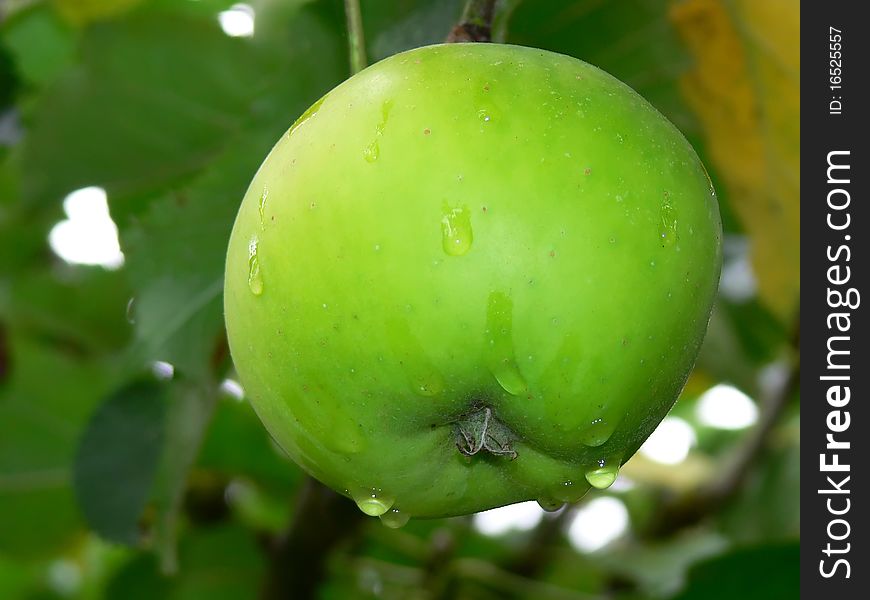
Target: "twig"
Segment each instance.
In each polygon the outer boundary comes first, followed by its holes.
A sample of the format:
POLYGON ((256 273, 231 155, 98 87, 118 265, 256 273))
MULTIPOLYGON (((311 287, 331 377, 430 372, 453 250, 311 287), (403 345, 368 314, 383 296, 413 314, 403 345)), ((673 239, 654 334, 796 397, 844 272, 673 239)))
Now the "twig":
MULTIPOLYGON (((792 399, 800 388, 800 363, 799 355, 794 358, 788 376, 780 386, 773 390, 763 399, 760 420, 734 451, 721 470, 721 475, 692 492, 664 505, 647 533, 655 538, 669 535, 680 529, 696 524, 738 494, 758 457, 766 447, 767 439, 792 399)), ((793 352, 799 346, 799 329, 797 329, 790 348, 793 352)))
POLYGON ((447 38, 446 42, 492 42, 492 29, 495 12, 496 0, 468 0, 465 7, 459 23, 453 28, 447 38))
POLYGON ((424 565, 425 574, 423 586, 434 600, 450 600, 456 596, 455 581, 451 571, 452 563, 457 545, 453 536, 448 529, 441 529, 434 532, 431 539, 429 555, 424 565))
POLYGON ((352 502, 329 489, 312 478, 308 478, 301 491, 295 509, 293 520, 287 532, 276 542, 271 550, 269 568, 262 596, 265 600, 304 600, 316 597, 317 589, 324 577, 325 566, 331 552, 339 543, 355 534, 363 519, 362 514, 352 502))
POLYGON ((354 75, 364 69, 367 65, 367 61, 363 26, 360 8, 359 0, 345 0, 344 3, 346 16, 349 41, 349 49, 351 72, 354 75))

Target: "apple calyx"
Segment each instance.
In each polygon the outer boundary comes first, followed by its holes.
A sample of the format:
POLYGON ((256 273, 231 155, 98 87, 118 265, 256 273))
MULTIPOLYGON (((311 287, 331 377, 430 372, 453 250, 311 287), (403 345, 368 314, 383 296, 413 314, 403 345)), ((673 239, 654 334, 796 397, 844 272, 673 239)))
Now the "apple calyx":
POLYGON ((454 423, 456 430, 456 444, 459 451, 464 455, 470 457, 480 452, 485 451, 497 456, 507 456, 512 460, 516 459, 518 455, 512 446, 516 436, 507 426, 494 416, 491 407, 483 406, 468 413, 454 423))

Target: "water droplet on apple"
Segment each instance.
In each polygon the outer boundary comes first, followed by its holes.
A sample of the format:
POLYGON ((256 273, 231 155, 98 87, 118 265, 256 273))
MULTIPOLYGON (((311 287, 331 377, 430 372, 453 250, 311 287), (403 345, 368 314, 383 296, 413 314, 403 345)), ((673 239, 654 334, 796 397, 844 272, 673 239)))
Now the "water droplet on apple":
POLYGON ((565 502, 552 498, 541 498, 536 501, 543 510, 547 512, 553 512, 557 511, 562 508, 565 504, 565 502))
POLYGON ((618 460, 608 465, 603 459, 597 467, 589 470, 585 473, 585 477, 589 484, 598 489, 605 489, 611 486, 617 478, 619 470, 618 460))
POLYGON ((322 97, 312 105, 292 124, 287 133, 289 138, 302 124, 315 115, 316 115, 318 111, 328 95, 328 94, 322 97))
POLYGON ((444 384, 440 375, 430 367, 429 370, 419 371, 414 374, 413 391, 419 395, 426 397, 432 397, 437 395, 443 390, 444 384))
POLYGON ((410 519, 410 514, 396 508, 392 508, 379 516, 380 519, 383 525, 392 529, 397 529, 402 527, 408 523, 410 519))
POLYGON ((375 139, 364 149, 363 154, 364 158, 367 162, 372 163, 376 161, 379 157, 379 145, 377 139, 375 139))
POLYGON ((660 208, 660 219, 659 236, 663 247, 668 247, 672 246, 676 243, 678 238, 677 225, 677 213, 671 203, 667 193, 660 208))
POLYGON ((353 498, 360 510, 365 514, 369 516, 378 517, 388 512, 394 503, 394 499, 388 496, 383 494, 381 490, 377 488, 370 488, 366 490, 352 493, 353 498))
POLYGON ((491 116, 486 110, 482 109, 478 111, 478 118, 485 123, 489 123, 491 120, 491 116))
POLYGON ((588 492, 589 488, 585 483, 576 483, 571 480, 564 480, 553 486, 549 491, 549 497, 557 501, 568 503, 573 503, 578 501, 588 492))
POLYGON ((259 243, 258 238, 254 235, 249 244, 249 267, 248 284, 250 289, 253 294, 258 296, 262 294, 264 286, 263 281, 258 251, 259 243))
POLYGON ((465 254, 470 250, 473 240, 473 235, 470 212, 467 207, 450 207, 445 204, 442 209, 441 229, 442 233, 442 247, 445 253, 452 256, 460 256, 465 254))
POLYGON ((593 419, 589 426, 581 432, 580 439, 583 444, 590 447, 597 447, 603 445, 610 437, 614 430, 614 424, 603 417, 598 417, 593 419))
POLYGON ((518 370, 515 363, 512 363, 509 359, 505 359, 500 367, 494 368, 493 374, 498 382, 505 391, 512 395, 521 395, 527 391, 527 385, 518 370))
POLYGON ((379 140, 383 135, 393 104, 392 100, 386 100, 382 105, 382 114, 381 121, 376 125, 375 134, 375 138, 366 147, 363 151, 364 158, 367 162, 372 163, 378 160, 380 153, 379 140))
POLYGON ((258 212, 261 229, 265 229, 265 212, 266 204, 268 196, 268 189, 264 186, 263 190, 258 203, 258 212))
POLYGON ((513 306, 511 298, 502 292, 491 292, 488 298, 485 340, 486 363, 491 373, 505 391, 512 395, 520 395, 526 392, 528 387, 520 371, 515 358, 512 337, 512 320, 513 306))

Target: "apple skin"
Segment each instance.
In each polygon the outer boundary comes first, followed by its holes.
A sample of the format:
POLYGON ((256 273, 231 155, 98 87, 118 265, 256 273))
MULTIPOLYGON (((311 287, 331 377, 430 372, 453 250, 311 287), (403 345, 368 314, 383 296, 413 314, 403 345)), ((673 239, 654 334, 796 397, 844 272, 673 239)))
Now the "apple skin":
POLYGON ((390 57, 343 82, 308 110, 273 147, 245 195, 228 245, 225 290, 226 325, 233 359, 250 401, 273 437, 304 469, 332 488, 355 499, 364 511, 399 526, 408 517, 440 517, 465 514, 532 498, 551 508, 580 498, 593 483, 604 488, 670 410, 693 365, 709 319, 719 277, 721 228, 715 193, 701 161, 678 130, 634 91, 605 72, 574 58, 530 48, 491 44, 449 44, 420 48, 390 57), (486 411, 510 444, 504 455, 483 451, 467 457, 456 442, 486 411))

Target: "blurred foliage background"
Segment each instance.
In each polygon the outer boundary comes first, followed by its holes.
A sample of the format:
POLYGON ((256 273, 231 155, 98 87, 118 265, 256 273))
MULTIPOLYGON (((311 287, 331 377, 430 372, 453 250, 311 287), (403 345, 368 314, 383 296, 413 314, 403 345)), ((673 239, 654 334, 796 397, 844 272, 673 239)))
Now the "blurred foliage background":
MULTIPOLYGON (((797 331, 799 280, 799 5, 798 0, 508 0, 497 3, 495 39, 559 51, 598 65, 633 86, 684 131, 708 167, 719 194, 726 235, 721 293, 697 367, 676 407, 610 490, 590 494, 577 505, 546 515, 532 502, 456 520, 414 521, 396 531, 358 515, 352 504, 313 483, 271 443, 235 381, 223 331, 220 297, 225 244, 244 189, 271 146, 309 104, 349 75, 345 21, 341 0, 101 0, 8 0, 0 3, 0 564, 0 599, 386 598, 691 599, 797 597, 799 525, 799 421, 797 331)), ((369 60, 444 39, 462 14, 462 0, 362 0, 369 60)))

